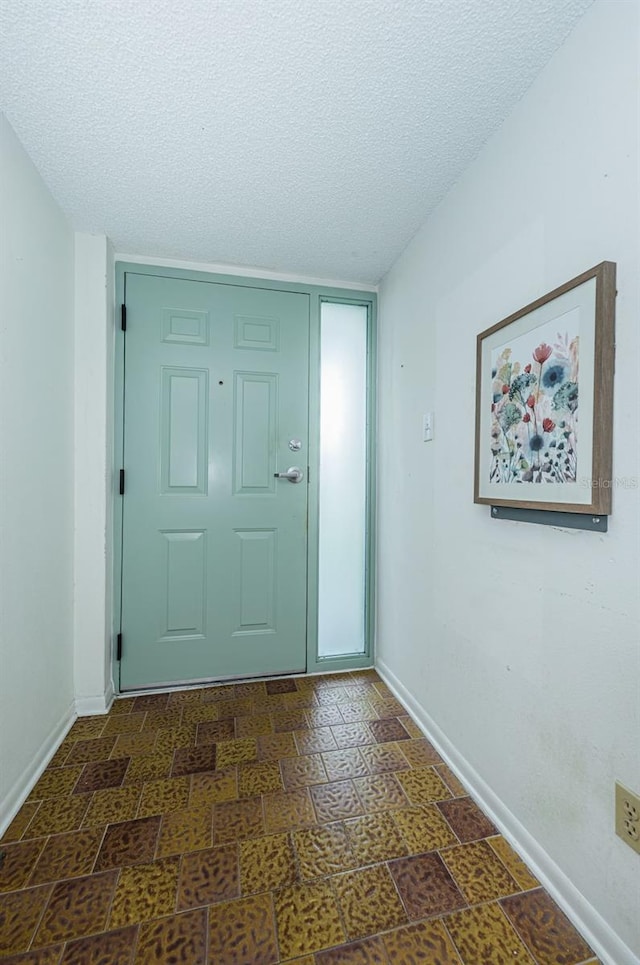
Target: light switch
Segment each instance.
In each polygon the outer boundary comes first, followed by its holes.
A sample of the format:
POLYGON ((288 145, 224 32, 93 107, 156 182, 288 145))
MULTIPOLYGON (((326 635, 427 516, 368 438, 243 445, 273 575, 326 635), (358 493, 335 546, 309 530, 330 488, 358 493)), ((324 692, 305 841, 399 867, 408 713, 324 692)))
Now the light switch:
POLYGON ((433 441, 433 427, 434 417, 432 412, 423 415, 423 442, 433 441))

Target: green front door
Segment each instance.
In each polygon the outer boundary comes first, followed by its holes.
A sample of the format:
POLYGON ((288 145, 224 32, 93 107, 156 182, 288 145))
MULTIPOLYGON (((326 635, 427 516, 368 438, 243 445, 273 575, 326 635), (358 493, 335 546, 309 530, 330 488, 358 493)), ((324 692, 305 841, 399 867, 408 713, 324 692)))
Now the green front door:
POLYGON ((126 320, 125 357, 123 550, 120 684, 122 690, 217 678, 305 671, 306 662, 307 485, 309 298, 303 294, 126 272, 125 281, 126 320), (275 476, 297 466, 305 475, 300 483, 275 476))

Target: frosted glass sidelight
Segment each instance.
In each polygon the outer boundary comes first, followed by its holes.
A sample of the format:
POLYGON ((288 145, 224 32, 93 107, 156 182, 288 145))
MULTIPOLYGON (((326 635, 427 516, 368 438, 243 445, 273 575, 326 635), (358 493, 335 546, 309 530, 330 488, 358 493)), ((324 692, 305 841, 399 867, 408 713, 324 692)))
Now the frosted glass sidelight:
POLYGON ((366 647, 365 630, 367 441, 367 307, 324 302, 321 307, 320 479, 319 490, 319 581, 318 656, 325 657, 364 653, 366 647))

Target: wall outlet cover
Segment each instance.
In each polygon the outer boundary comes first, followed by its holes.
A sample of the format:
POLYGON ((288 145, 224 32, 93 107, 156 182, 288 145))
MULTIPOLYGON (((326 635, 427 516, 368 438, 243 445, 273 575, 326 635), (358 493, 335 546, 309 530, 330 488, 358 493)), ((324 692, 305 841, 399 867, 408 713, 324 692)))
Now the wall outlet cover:
POLYGON ((615 832, 632 848, 640 854, 640 796, 631 791, 616 781, 615 790, 615 832))

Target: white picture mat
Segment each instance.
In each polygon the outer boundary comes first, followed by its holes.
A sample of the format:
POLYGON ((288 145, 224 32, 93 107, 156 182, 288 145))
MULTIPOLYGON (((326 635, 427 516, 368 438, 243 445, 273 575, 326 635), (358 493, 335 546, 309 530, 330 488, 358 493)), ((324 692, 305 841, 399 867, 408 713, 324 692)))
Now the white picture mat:
MULTIPOLYGON (((480 421, 478 496, 487 499, 581 504, 587 506, 592 503, 593 432, 594 405, 595 323, 596 278, 592 278, 482 339, 481 356, 480 421), (492 360, 501 349, 511 344, 514 339, 530 336, 532 350, 543 342, 556 339, 566 326, 562 316, 578 312, 579 350, 579 393, 577 447, 577 481, 570 483, 493 483, 489 480, 491 457, 490 441, 492 392, 492 360)), ((575 329, 575 320, 571 318, 571 327, 575 329)))

